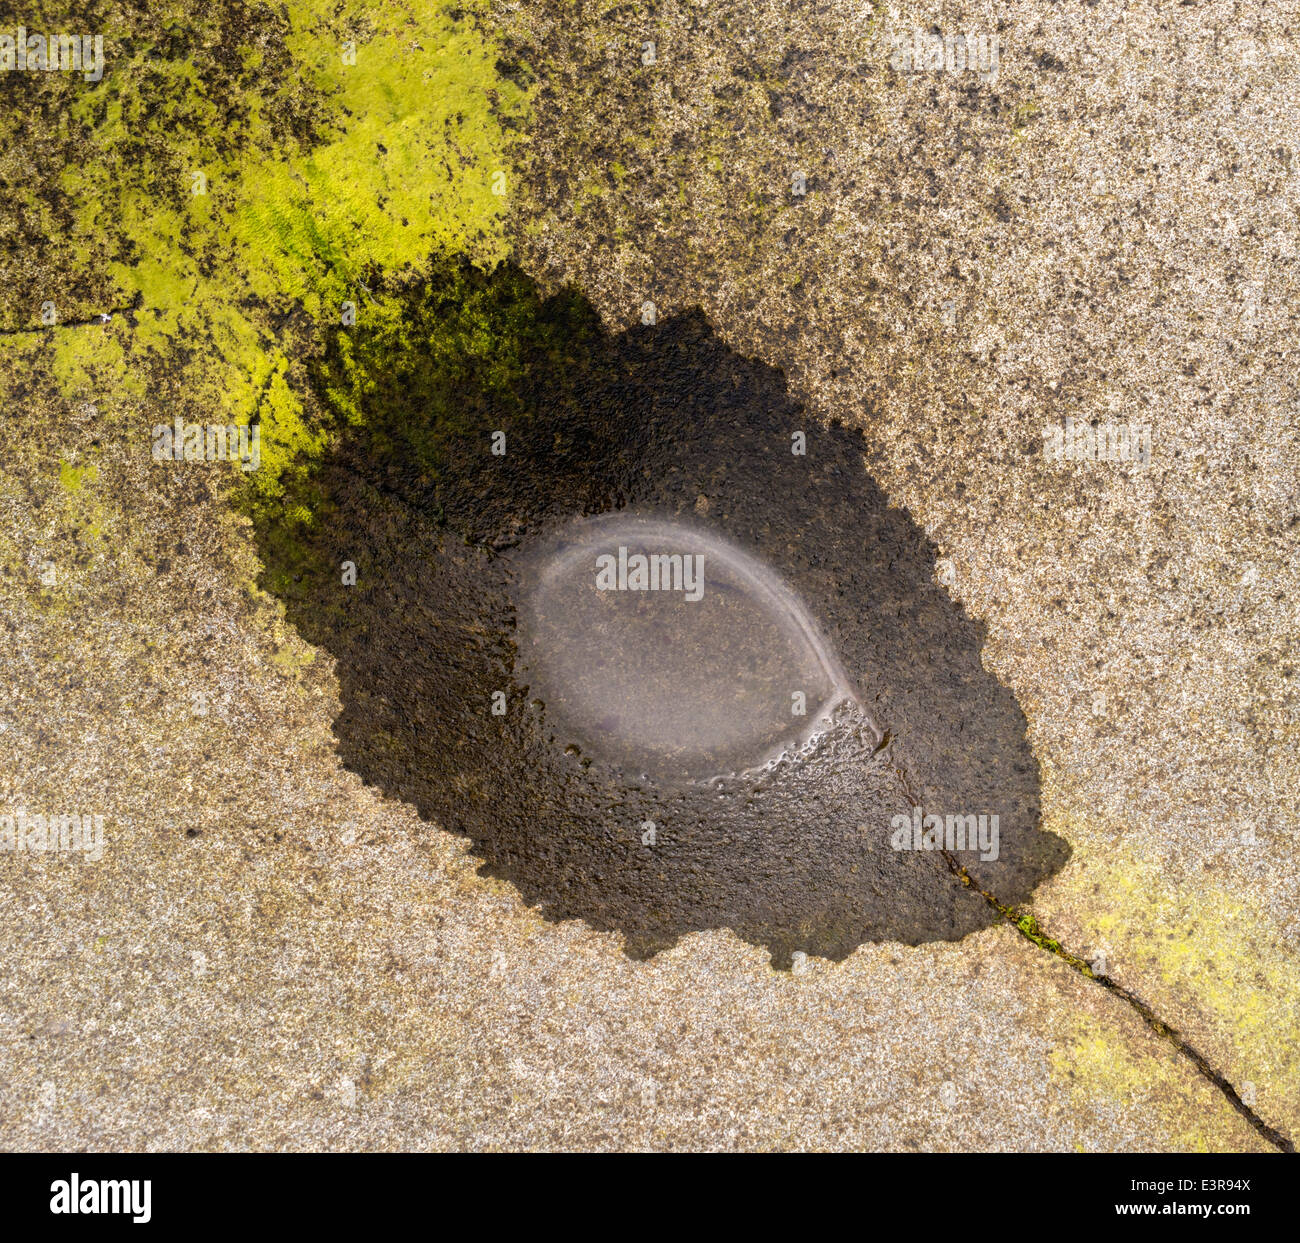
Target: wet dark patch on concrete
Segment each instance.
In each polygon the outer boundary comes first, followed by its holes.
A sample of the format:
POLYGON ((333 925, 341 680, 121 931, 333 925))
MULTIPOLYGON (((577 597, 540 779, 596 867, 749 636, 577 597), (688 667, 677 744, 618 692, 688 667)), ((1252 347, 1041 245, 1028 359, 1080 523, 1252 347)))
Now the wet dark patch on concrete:
POLYGON ((257 519, 267 576, 303 636, 336 656, 344 708, 335 726, 344 761, 366 780, 470 841, 486 872, 506 878, 548 916, 624 933, 629 954, 650 955, 689 931, 728 926, 787 966, 796 950, 839 959, 865 940, 957 939, 997 918, 977 895, 954 885, 938 850, 894 850, 890 838, 919 802, 927 814, 998 816, 998 858, 960 857, 979 885, 1019 903, 1069 856, 1064 841, 1039 829, 1039 775, 1016 698, 981 666, 984 631, 934 581, 934 548, 905 513, 891 507, 864 467, 865 442, 858 430, 817 424, 789 398, 779 372, 730 352, 699 314, 608 335, 576 293, 542 301, 521 273, 506 267, 491 277, 464 269, 387 296, 402 300, 400 327, 339 335, 317 377, 323 394, 355 416, 335 448, 294 483, 280 516, 257 519), (626 512, 690 525, 756 557, 802 602, 857 696, 816 743, 783 762, 713 782, 647 770, 543 702, 517 649, 529 554, 582 518, 626 512), (356 586, 342 585, 342 562, 356 563, 356 586), (505 455, 492 454, 494 432, 505 432, 505 455), (806 452, 792 454, 793 434, 803 433, 806 452))

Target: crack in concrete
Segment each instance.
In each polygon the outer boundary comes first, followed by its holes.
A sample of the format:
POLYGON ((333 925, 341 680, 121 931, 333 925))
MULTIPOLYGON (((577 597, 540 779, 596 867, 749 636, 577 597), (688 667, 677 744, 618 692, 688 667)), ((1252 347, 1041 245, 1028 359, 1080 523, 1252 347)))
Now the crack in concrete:
POLYGON ((1235 1110, 1267 1141, 1282 1152, 1293 1154, 1296 1150, 1293 1141, 1268 1124, 1245 1102, 1232 1084, 1210 1064, 1207 1058, 1175 1029, 1163 1021, 1146 1002, 1112 977, 1095 972, 1086 961, 1040 931, 1036 919, 1002 903, 992 894, 981 888, 948 850, 941 852, 955 878, 966 888, 978 894, 1025 938, 1069 964, 1073 969, 1127 1003, 1156 1035, 1168 1042, 1197 1069, 1199 1074, 1218 1088, 1235 1110))

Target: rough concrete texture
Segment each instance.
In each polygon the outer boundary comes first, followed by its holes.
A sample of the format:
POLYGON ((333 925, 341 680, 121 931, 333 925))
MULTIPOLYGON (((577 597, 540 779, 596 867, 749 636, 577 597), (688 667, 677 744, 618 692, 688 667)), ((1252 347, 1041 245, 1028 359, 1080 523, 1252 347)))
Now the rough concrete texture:
POLYGON ((1296 22, 1270 7, 1125 5, 893 6, 657 5, 653 21, 625 8, 571 27, 520 18, 566 69, 544 88, 532 182, 544 215, 524 239, 539 279, 578 282, 614 324, 632 323, 647 298, 662 315, 698 303, 730 345, 785 369, 792 392, 822 417, 861 421, 880 445, 872 469, 946 553, 955 594, 991 628, 985 663, 1018 693, 1045 775, 1044 822, 1075 847, 1073 865, 1039 893, 1034 909, 1044 927, 1142 996, 1237 1084, 1253 1084, 1260 1114, 1285 1131, 1299 1125, 1296 841, 1296 534, 1300 511, 1300 400, 1293 371, 1296 295, 1296 22), (968 72, 893 73, 888 30, 998 33, 1003 45, 996 84, 968 72), (1151 464, 1046 462, 1042 429, 1070 418, 1149 425, 1151 464), (629 51, 657 35, 656 65, 641 67, 629 51))
MULTIPOLYGON (((434 830, 403 805, 383 801, 339 766, 332 737, 336 676, 241 586, 256 567, 222 507, 193 487, 166 494, 126 431, 105 442, 96 489, 110 522, 127 524, 119 504, 129 504, 133 542, 94 549, 76 576, 45 592, 31 585, 25 560, 8 547, 4 797, 32 808, 66 806, 69 791, 106 814, 108 845, 98 865, 54 857, 6 859, 3 1119, 6 1145, 21 1147, 480 1147, 1255 1148, 1260 1138, 1123 1004, 1003 926, 953 945, 864 947, 838 967, 816 960, 785 974, 727 931, 695 935, 647 963, 626 958, 619 936, 541 920, 505 883, 482 879, 460 840, 434 830), (193 715, 198 693, 208 694, 206 716, 193 715)), ((24 397, 24 439, 34 446, 30 495, 5 497, 5 528, 63 561, 79 546, 51 471, 37 468, 56 407, 36 387, 24 397)))
MULTIPOLYGON (((520 261, 543 283, 577 282, 613 328, 699 304, 731 347, 782 368, 811 413, 864 426, 877 479, 944 550, 954 594, 989 627, 985 664, 1018 694, 1044 774, 1043 825, 1072 843, 1072 860, 1031 905, 1044 930, 1143 997, 1283 1133, 1300 1132, 1295 919, 1297 400, 1294 376, 1296 27, 1267 6, 899 6, 880 21, 1001 34, 997 85, 945 73, 894 76, 866 5, 736 4, 499 13, 539 80, 528 188, 515 209, 520 261), (1068 416, 1149 423, 1151 465, 1044 462, 1041 429, 1068 416), (656 66, 639 63, 645 38, 657 39, 656 66)), ((783 974, 727 930, 696 933, 647 963, 627 959, 616 934, 545 922, 505 883, 480 877, 462 843, 366 787, 340 764, 332 734, 339 676, 257 588, 251 533, 221 499, 215 476, 153 468, 148 433, 177 403, 122 320, 60 333, 117 334, 129 365, 81 362, 94 413, 51 376, 45 334, 8 338, 0 528, 0 800, 6 807, 105 814, 105 858, 1 857, 0 1141, 17 1148, 600 1147, 1247 1150, 1270 1146, 1203 1075, 1114 996, 1003 923, 953 944, 862 946, 839 965, 812 959, 783 974)))

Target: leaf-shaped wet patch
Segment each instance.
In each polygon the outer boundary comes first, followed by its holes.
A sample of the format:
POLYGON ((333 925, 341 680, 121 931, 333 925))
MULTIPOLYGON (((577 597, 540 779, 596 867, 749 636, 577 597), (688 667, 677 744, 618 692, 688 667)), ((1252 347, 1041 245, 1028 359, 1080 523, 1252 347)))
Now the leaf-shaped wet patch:
POLYGON ((991 922, 989 905, 954 882, 940 850, 947 846, 983 887, 1016 904, 1068 857, 1064 841, 1039 829, 1039 772, 1014 695, 982 667, 983 631, 935 581, 934 546, 869 476, 862 432, 818 423, 789 398, 779 372, 729 352, 698 313, 623 334, 606 334, 578 294, 541 300, 523 275, 506 266, 490 277, 464 268, 382 296, 385 313, 339 336, 319 374, 320 390, 349 416, 334 450, 303 473, 283 510, 257 516, 267 578, 304 636, 335 655, 344 707, 335 727, 345 762, 388 794, 414 804, 433 826, 466 835, 488 871, 506 878, 549 916, 622 932, 630 954, 650 954, 696 928, 730 927, 788 965, 795 950, 841 958, 864 940, 956 939, 991 922), (633 556, 703 555, 703 595, 692 602, 674 588, 627 591, 633 556), (613 554, 614 589, 596 588, 597 556, 613 554), (807 720, 784 716, 804 691, 807 720), (355 565, 355 586, 338 572, 344 561, 355 565))

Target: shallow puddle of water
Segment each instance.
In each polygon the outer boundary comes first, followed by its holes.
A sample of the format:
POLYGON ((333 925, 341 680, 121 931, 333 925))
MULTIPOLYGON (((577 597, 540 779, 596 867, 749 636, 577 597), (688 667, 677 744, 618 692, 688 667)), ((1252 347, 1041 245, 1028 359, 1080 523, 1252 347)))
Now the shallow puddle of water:
POLYGON ((698 314, 623 334, 606 334, 577 295, 541 302, 521 275, 506 268, 456 296, 487 304, 492 349, 451 357, 438 338, 451 301, 437 290, 409 290, 404 322, 430 334, 429 349, 349 338, 348 354, 365 362, 364 415, 284 506, 310 505, 313 522, 296 530, 263 518, 259 531, 268 578, 304 637, 334 654, 344 706, 335 726, 344 762, 387 794, 411 803, 436 826, 468 836, 486 871, 507 879, 548 915, 622 933, 630 954, 649 955, 696 929, 729 927, 787 966, 796 949, 838 959, 865 940, 955 939, 992 922, 989 906, 953 882, 941 855, 896 830, 918 814, 997 817, 1001 835, 995 859, 971 852, 960 859, 983 887, 1017 903, 1069 856, 1064 841, 1039 829, 1039 774, 1016 699, 980 663, 984 632, 935 582, 934 548, 906 514, 890 505, 867 471, 862 433, 815 422, 789 398, 780 373, 728 351, 698 314), (667 589, 630 589, 633 556, 703 556, 702 591, 667 589), (597 557, 613 556, 613 588, 597 586, 597 557), (341 561, 356 563, 356 586, 340 586, 341 561))
POLYGON ((642 777, 701 779, 757 770, 805 746, 815 731, 826 729, 832 709, 855 695, 805 607, 766 567, 717 534, 692 524, 624 513, 571 523, 527 560, 527 584, 520 601, 517 675, 546 707, 552 730, 568 732, 581 748, 642 777))

